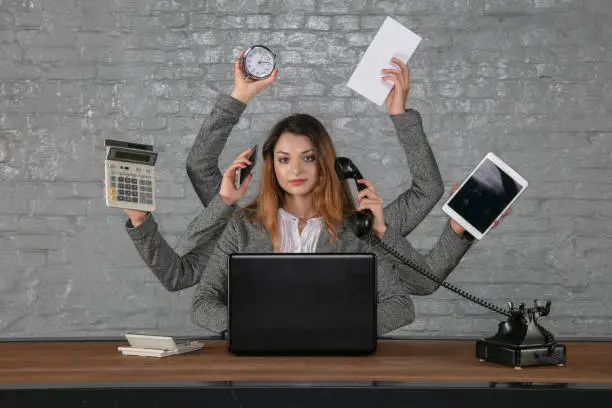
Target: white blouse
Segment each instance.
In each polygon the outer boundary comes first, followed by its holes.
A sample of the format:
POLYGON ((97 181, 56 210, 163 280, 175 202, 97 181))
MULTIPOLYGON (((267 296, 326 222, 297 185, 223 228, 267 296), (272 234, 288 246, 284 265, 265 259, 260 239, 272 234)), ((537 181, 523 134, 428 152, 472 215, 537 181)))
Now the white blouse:
POLYGON ((322 218, 309 218, 300 235, 298 226, 299 218, 289 213, 281 208, 278 208, 278 224, 280 229, 281 239, 280 252, 285 253, 304 253, 315 252, 316 247, 322 226, 322 218))

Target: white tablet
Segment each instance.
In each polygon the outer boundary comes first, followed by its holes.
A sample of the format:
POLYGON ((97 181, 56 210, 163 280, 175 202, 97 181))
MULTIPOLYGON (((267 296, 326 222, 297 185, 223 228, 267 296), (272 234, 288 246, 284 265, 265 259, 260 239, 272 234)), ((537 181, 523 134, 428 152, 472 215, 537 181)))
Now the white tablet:
POLYGON ((478 165, 443 206, 442 210, 447 214, 477 239, 481 239, 491 229, 494 224, 528 186, 528 182, 507 164, 493 153, 488 153, 478 165))

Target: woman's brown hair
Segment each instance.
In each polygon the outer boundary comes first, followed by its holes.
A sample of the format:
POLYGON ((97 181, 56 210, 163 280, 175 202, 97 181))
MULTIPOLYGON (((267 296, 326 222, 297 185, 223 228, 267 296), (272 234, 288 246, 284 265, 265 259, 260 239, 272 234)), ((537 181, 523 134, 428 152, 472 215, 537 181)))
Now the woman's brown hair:
POLYGON ((295 114, 285 118, 277 123, 272 129, 263 146, 262 152, 263 160, 258 196, 244 209, 248 220, 266 228, 277 252, 280 247, 280 236, 277 223, 277 213, 279 208, 283 206, 285 193, 277 181, 274 168, 274 148, 283 133, 288 133, 307 137, 312 143, 316 159, 318 174, 318 178, 313 191, 313 202, 316 213, 322 218, 326 229, 329 233, 332 243, 337 237, 337 229, 343 222, 343 217, 355 211, 355 204, 346 180, 342 181, 336 176, 334 164, 336 156, 336 152, 330 136, 321 122, 309 114, 295 114))

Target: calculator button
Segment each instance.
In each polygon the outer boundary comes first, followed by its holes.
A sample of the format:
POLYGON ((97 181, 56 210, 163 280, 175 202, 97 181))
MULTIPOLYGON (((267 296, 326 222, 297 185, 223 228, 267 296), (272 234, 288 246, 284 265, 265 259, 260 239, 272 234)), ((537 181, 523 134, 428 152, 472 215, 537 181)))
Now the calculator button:
POLYGON ((116 188, 117 187, 117 183, 113 182, 112 181, 111 186, 112 188, 116 188))
POLYGON ((118 177, 118 180, 120 183, 124 181, 124 177, 118 177))
POLYGON ((121 196, 125 194, 125 191, 122 189, 119 190, 119 195, 121 196))
POLYGON ((120 195, 117 200, 118 201, 124 201, 124 197, 120 195))
POLYGON ((111 194, 115 194, 117 190, 114 188, 110 188, 109 191, 111 194))
POLYGON ((111 176, 111 181, 114 181, 112 182, 116 181, 116 177, 115 176, 111 176))

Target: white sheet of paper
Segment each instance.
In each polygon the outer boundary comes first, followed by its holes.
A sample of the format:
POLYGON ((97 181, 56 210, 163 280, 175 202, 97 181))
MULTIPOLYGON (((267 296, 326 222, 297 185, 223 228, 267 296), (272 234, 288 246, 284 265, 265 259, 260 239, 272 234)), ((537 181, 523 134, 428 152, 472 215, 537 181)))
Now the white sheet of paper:
POLYGON ((395 57, 406 63, 417 48, 422 38, 390 17, 386 18, 367 49, 348 82, 347 86, 378 105, 382 105, 393 86, 393 82, 381 79, 381 69, 386 68, 400 69, 397 65, 391 62, 391 58, 395 57))

